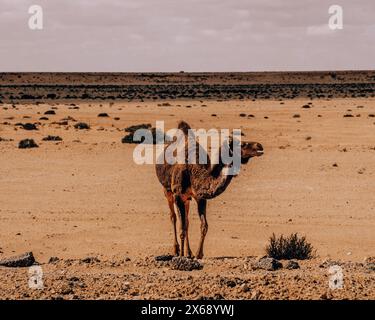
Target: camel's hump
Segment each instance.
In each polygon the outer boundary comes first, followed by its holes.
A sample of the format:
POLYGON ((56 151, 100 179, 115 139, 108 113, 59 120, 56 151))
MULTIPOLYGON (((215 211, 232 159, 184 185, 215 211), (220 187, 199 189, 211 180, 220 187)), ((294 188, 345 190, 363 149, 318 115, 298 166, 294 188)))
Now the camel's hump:
POLYGON ((178 129, 182 130, 185 135, 188 135, 188 130, 192 128, 190 126, 187 122, 183 121, 179 121, 178 125, 178 129))

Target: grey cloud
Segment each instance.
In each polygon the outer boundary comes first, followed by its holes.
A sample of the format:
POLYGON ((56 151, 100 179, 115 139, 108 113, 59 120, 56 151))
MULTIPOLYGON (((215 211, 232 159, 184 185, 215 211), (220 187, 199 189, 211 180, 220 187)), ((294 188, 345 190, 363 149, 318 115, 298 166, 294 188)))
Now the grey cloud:
POLYGON ((374 11, 375 7, 373 0, 339 0, 334 3, 344 6, 344 30, 331 32, 324 28, 328 21, 328 8, 333 2, 326 0, 185 0, 32 0, 0 0, 0 30, 1 34, 0 51, 0 71, 178 71, 183 69, 187 71, 237 71, 262 70, 373 69, 375 25, 374 11), (27 28, 28 5, 39 3, 44 8, 44 31, 32 31, 27 28))

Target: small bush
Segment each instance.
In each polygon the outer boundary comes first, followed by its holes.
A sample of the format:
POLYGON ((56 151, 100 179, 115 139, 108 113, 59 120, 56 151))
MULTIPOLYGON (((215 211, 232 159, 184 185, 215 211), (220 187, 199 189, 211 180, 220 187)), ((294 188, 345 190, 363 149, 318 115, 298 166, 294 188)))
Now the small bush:
POLYGON ((266 252, 268 256, 278 260, 283 259, 287 260, 294 259, 302 260, 306 259, 310 259, 314 257, 315 253, 312 245, 306 241, 306 237, 299 237, 297 233, 289 235, 289 237, 285 237, 282 235, 278 237, 274 234, 272 236, 269 241, 270 241, 266 248, 266 252))

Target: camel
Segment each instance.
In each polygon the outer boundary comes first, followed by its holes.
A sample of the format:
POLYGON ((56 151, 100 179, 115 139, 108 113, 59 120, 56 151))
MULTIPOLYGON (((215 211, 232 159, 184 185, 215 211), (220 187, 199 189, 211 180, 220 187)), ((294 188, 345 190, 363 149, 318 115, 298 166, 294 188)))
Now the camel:
MULTIPOLYGON (((188 231, 189 227, 189 205, 192 198, 196 201, 201 224, 200 231, 200 239, 195 258, 202 259, 204 255, 203 248, 205 239, 208 229, 208 225, 206 216, 207 200, 215 198, 224 192, 232 180, 233 175, 228 175, 224 172, 231 166, 223 163, 220 158, 217 164, 212 165, 207 154, 208 164, 191 164, 169 164, 165 162, 161 164, 156 164, 156 174, 159 181, 163 187, 165 196, 167 200, 170 212, 170 219, 172 223, 174 237, 173 244, 173 255, 194 258, 189 243, 188 231), (177 230, 176 226, 177 218, 175 207, 177 208, 179 224, 179 232, 180 244, 177 239, 177 230)), ((241 164, 246 164, 253 157, 257 157, 263 155, 263 148, 261 144, 256 142, 241 142, 241 164)), ((185 138, 185 157, 187 154, 187 138, 190 127, 186 122, 180 121, 177 128, 184 132, 185 138)), ((227 147, 233 151, 233 138, 225 146, 223 142, 220 148, 227 147)), ((202 148, 195 139, 197 153, 202 148)))

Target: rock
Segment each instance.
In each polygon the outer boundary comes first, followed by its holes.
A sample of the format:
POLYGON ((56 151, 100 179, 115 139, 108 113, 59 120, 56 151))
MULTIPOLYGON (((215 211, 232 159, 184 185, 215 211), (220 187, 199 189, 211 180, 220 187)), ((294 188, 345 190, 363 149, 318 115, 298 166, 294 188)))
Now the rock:
POLYGON ((375 257, 367 257, 369 258, 365 258, 364 265, 365 263, 366 268, 372 271, 375 271, 375 257))
POLYGON ((300 267, 298 263, 299 262, 293 261, 295 260, 292 260, 288 261, 285 267, 285 268, 290 270, 295 269, 299 269, 300 267))
POLYGON ((173 257, 171 261, 171 269, 174 270, 188 271, 197 270, 201 270, 203 267, 203 265, 196 260, 191 259, 186 257, 173 257))
POLYGON ((16 126, 20 126, 25 130, 30 130, 28 131, 34 130, 38 130, 38 129, 35 124, 29 123, 24 123, 26 124, 21 123, 17 123, 16 126))
POLYGON ((234 280, 226 278, 221 278, 219 282, 220 284, 220 285, 229 287, 230 288, 234 288, 237 284, 234 280))
POLYGON ((172 255, 159 255, 161 256, 157 256, 153 259, 155 259, 155 261, 170 261, 172 260, 174 256, 172 255))
POLYGON ((130 287, 130 282, 124 282, 121 289, 123 289, 121 290, 125 292, 129 291, 130 287))
POLYGON ((246 292, 245 293, 250 291, 251 290, 249 286, 245 283, 243 284, 242 284, 240 288, 242 292, 246 292))
POLYGON ((133 133, 139 129, 151 129, 152 125, 150 124, 142 124, 138 125, 135 125, 128 127, 124 129, 126 133, 127 132, 133 133))
POLYGON ((60 259, 57 257, 50 257, 49 261, 48 262, 49 264, 53 264, 59 261, 60 259))
POLYGON ((257 300, 259 299, 261 294, 259 290, 255 290, 252 294, 251 296, 251 300, 257 300))
POLYGON ((108 117, 110 116, 106 113, 100 113, 99 112, 98 117, 108 117))
POLYGON ((62 141, 63 139, 59 136, 54 136, 48 135, 48 136, 43 138, 42 141, 62 141))
POLYGON ((342 264, 338 261, 334 261, 330 259, 325 259, 327 260, 323 260, 321 264, 320 263, 319 268, 328 268, 335 265, 340 265, 342 264))
POLYGON ((82 130, 84 129, 88 129, 86 130, 90 129, 90 127, 87 123, 81 122, 80 122, 76 124, 75 123, 74 128, 82 130))
POLYGON ((32 252, 27 252, 27 253, 17 256, 4 259, 0 260, 0 264, 1 266, 10 267, 27 267, 31 266, 36 262, 32 252))
POLYGON ((274 271, 279 269, 282 268, 282 264, 277 260, 273 258, 263 257, 264 258, 260 258, 255 264, 255 266, 257 269, 261 269, 269 271, 274 271))
POLYGON ((333 297, 330 291, 328 290, 327 292, 322 294, 320 297, 320 299, 325 300, 332 300, 333 297))
POLYGON ((302 108, 307 109, 308 109, 312 107, 308 104, 304 105, 303 104, 302 108))
POLYGON ((88 257, 81 259, 80 262, 85 263, 91 264, 92 263, 100 263, 100 260, 98 258, 94 257, 88 257))
MULTIPOLYGON (((147 129, 148 130, 150 130, 152 137, 152 141, 150 141, 146 142, 152 144, 156 144, 158 143, 163 144, 165 140, 169 140, 171 139, 162 132, 160 130, 158 136, 157 133, 157 129, 155 128, 147 129)), ((132 132, 122 138, 122 143, 138 144, 142 143, 146 143, 145 141, 145 137, 143 137, 142 136, 141 141, 134 141, 134 132, 132 132)), ((144 129, 146 128, 141 128, 144 129)))
POLYGON ((34 140, 32 139, 24 139, 19 142, 18 148, 22 149, 27 148, 37 148, 38 146, 34 140))
POLYGON ((57 113, 53 110, 49 110, 45 112, 44 111, 44 115, 54 115, 57 113))
POLYGON ((140 142, 137 142, 133 141, 133 134, 127 134, 129 135, 124 136, 121 141, 123 143, 133 144, 134 143, 136 144, 140 142))
POLYGON ((68 116, 60 120, 63 121, 71 121, 75 122, 78 121, 74 118, 70 116, 68 116))

